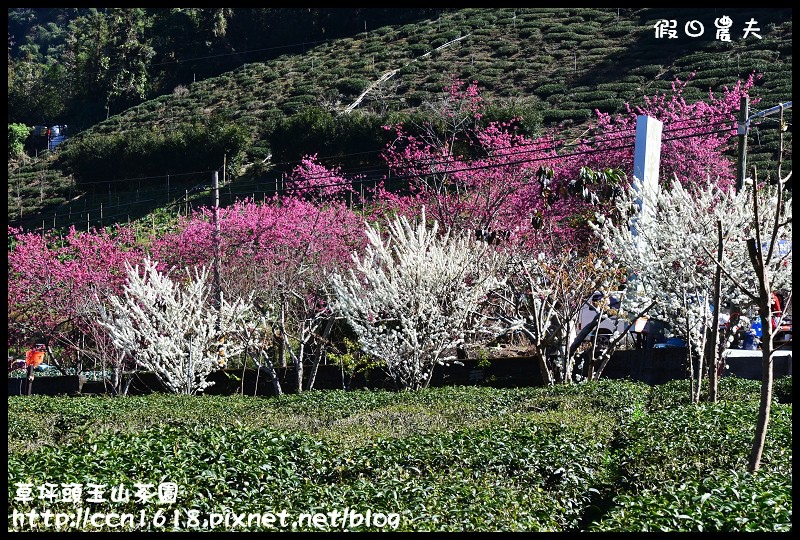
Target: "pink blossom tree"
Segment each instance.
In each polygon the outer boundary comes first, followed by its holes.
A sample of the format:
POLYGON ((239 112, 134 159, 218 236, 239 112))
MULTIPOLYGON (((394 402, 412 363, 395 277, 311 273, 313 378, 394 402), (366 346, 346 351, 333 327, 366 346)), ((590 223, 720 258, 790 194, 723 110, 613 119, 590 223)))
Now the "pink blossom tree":
MULTIPOLYGON (((241 298, 255 291, 255 302, 265 309, 271 305, 275 318, 271 327, 275 330, 274 340, 278 346, 278 363, 285 367, 287 354, 291 357, 296 369, 298 390, 302 389, 303 367, 311 348, 317 348, 312 363, 317 366, 322 335, 331 330, 330 313, 326 298, 327 274, 350 264, 350 252, 365 243, 360 237, 361 220, 341 202, 330 202, 324 205, 291 196, 280 198, 276 197, 264 204, 242 201, 220 211, 220 274, 222 287, 227 295, 241 298)), ((210 209, 202 209, 190 216, 180 220, 177 232, 166 235, 154 243, 153 253, 168 266, 188 267, 213 265, 214 239, 210 209)), ((313 385, 313 370, 307 385, 313 385)), ((316 168, 307 168, 306 172, 316 173, 316 168)))
POLYGON ((92 299, 119 293, 126 280, 125 265, 126 261, 136 261, 142 256, 133 231, 126 227, 79 232, 72 227, 64 238, 54 233, 42 234, 9 227, 10 248, 8 252, 8 345, 18 347, 41 343, 46 345, 50 363, 63 371, 71 368, 81 373, 86 360, 119 368, 123 360, 103 337, 104 333, 97 325, 97 315, 92 299))
POLYGON ((752 76, 717 95, 710 93, 707 100, 689 103, 682 97, 686 82, 675 81, 671 92, 646 98, 641 106, 626 105, 626 113, 614 117, 598 112, 585 137, 568 144, 555 130, 535 139, 516 133, 513 122, 481 124, 483 105, 476 83, 466 84, 455 79, 448 89, 448 97, 435 110, 437 117, 415 130, 401 125, 387 127, 395 132, 395 139, 385 150, 384 157, 394 177, 408 180, 408 192, 391 192, 382 186, 377 189, 377 212, 384 213, 387 206, 405 215, 415 215, 424 204, 432 218, 451 228, 484 231, 500 231, 519 240, 533 241, 537 224, 549 221, 555 234, 571 240, 574 247, 591 245, 595 241, 586 224, 598 210, 610 209, 610 199, 619 192, 625 177, 632 178, 633 144, 637 115, 647 114, 664 122, 664 147, 662 151, 662 181, 665 185, 675 177, 684 185, 702 187, 710 181, 724 187, 733 183, 733 163, 724 153, 731 136, 735 134, 734 120, 740 97, 754 85, 752 76))
POLYGON ((341 167, 334 167, 330 169, 318 163, 317 154, 304 156, 299 165, 295 167, 287 180, 287 190, 290 195, 308 197, 314 200, 333 199, 342 194, 353 191, 350 183, 353 179, 347 180, 341 173, 341 167))
MULTIPOLYGON (((675 80, 672 85, 672 91, 644 97, 642 105, 636 106, 625 103, 626 113, 614 116, 596 111, 597 116, 591 129, 596 138, 605 138, 606 142, 599 146, 600 152, 587 153, 582 161, 586 166, 597 169, 609 163, 621 168, 630 176, 633 164, 633 147, 621 147, 628 141, 619 137, 635 130, 637 115, 647 115, 664 122, 660 183, 666 188, 676 179, 689 190, 696 186, 702 189, 709 181, 723 188, 732 186, 735 179, 735 167, 727 153, 731 137, 736 135, 736 121, 741 98, 749 92, 757 78, 753 73, 745 80, 739 80, 732 87, 724 86, 720 95, 709 91, 707 99, 689 103, 682 94, 695 73, 685 81, 675 80)), ((577 147, 578 151, 591 151, 591 141, 585 140, 577 147)), ((759 99, 753 98, 751 104, 758 103, 759 99)))

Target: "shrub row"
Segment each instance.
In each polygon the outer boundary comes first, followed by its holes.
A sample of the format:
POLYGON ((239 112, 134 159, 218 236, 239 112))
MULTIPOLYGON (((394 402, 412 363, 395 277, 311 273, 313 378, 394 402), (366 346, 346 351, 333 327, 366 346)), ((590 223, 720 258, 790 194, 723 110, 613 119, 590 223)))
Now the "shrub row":
POLYGON ((157 175, 161 183, 165 172, 177 172, 211 170, 219 169, 226 155, 229 163, 233 163, 242 156, 251 143, 250 133, 245 126, 219 119, 205 124, 183 124, 168 132, 161 132, 145 129, 107 135, 87 135, 67 141, 60 155, 60 162, 64 169, 73 174, 78 184, 87 181, 96 182, 98 178, 110 181, 117 177, 133 178, 157 175))
MULTIPOLYGON (((157 396, 136 399, 9 397, 9 508, 25 511, 35 505, 14 501, 17 483, 39 485, 49 482, 132 486, 134 482, 176 482, 180 488, 177 503, 160 507, 171 516, 174 508, 191 509, 204 516, 211 512, 317 512, 346 509, 398 514, 398 530, 493 531, 791 531, 792 404, 775 404, 761 469, 755 477, 744 472, 759 395, 758 384, 729 378, 717 404, 686 405, 678 384, 660 388, 623 380, 544 388, 498 389, 474 387, 449 387, 397 393, 381 391, 319 391, 276 398, 157 396), (51 446, 30 452, 17 443, 50 422, 51 446)), ((38 510, 75 511, 73 503, 36 501, 38 510)), ((139 512, 143 507, 133 501, 109 503, 115 512, 139 512)), ((791 396, 791 378, 776 380, 776 395, 791 396)), ((267 525, 250 523, 238 530, 268 530, 267 525)), ((345 529, 378 530, 382 527, 361 525, 345 529)), ((342 530, 341 525, 329 525, 322 530, 342 530)), ((306 523, 298 529, 319 530, 306 523)), ((157 529, 149 522, 142 530, 157 529)))

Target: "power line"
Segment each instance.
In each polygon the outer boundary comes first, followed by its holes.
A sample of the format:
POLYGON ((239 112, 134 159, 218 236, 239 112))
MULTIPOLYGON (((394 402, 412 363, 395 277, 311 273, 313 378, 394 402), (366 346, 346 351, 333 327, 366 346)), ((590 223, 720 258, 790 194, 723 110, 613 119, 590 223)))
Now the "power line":
MULTIPOLYGON (((603 144, 628 138, 632 135, 611 137, 593 141, 581 141, 577 143, 558 143, 554 144, 550 141, 533 141, 529 143, 512 145, 492 148, 492 151, 502 151, 508 149, 513 149, 518 151, 487 156, 483 159, 493 159, 533 152, 547 152, 561 150, 565 148, 575 147, 588 144, 603 144), (527 147, 549 144, 550 146, 528 150, 520 150, 527 147)), ((332 178, 339 175, 346 174, 368 173, 377 170, 373 167, 365 167, 361 168, 339 169, 328 174, 324 174, 320 176, 307 176, 311 179, 319 179, 332 178)), ((418 161, 419 166, 429 166, 441 164, 450 164, 453 160, 445 159, 438 160, 432 159, 427 161, 418 161)), ((721 121, 706 124, 702 127, 706 128, 721 125, 732 124, 732 121, 721 121)), ((669 133, 697 128, 697 126, 687 126, 664 131, 664 133, 669 133)), ((635 131, 635 127, 624 129, 612 133, 621 133, 631 131, 635 131)), ((274 164, 282 164, 301 163, 300 161, 288 161, 274 164)), ((560 156, 550 156, 555 159, 560 156)), ((383 153, 386 149, 378 151, 383 153)), ((345 153, 342 157, 349 155, 345 153)), ((319 157, 316 161, 320 161, 319 157)))
MULTIPOLYGON (((534 163, 556 159, 561 159, 565 158, 629 148, 633 148, 635 144, 625 144, 621 145, 587 150, 554 156, 544 156, 501 163, 494 163, 450 169, 445 171, 437 171, 448 174, 498 168, 529 163, 534 163)), ((316 184, 312 186, 300 186, 293 188, 289 188, 290 191, 307 189, 312 190, 330 187, 338 187, 353 184, 360 184, 380 181, 381 179, 375 178, 365 178, 359 179, 355 178, 346 182, 333 182, 325 184, 316 184)), ((716 134, 723 133, 728 130, 718 130, 705 133, 701 133, 685 135, 662 139, 662 141, 669 141, 716 134)), ((405 180, 419 178, 420 174, 413 174, 409 175, 401 175, 388 178, 382 178, 390 181, 405 180)), ((328 177, 322 176, 311 179, 323 179, 328 177)))
MULTIPOLYGON (((345 153, 315 158, 317 162, 322 163, 326 161, 332 161, 350 157, 379 154, 387 150, 383 148, 381 149, 351 153, 345 153)), ((681 123, 697 121, 700 122, 708 122, 709 117, 701 115, 699 116, 672 121, 664 127, 666 133, 676 123, 681 123)), ((628 133, 635 131, 635 126, 618 130, 606 131, 600 134, 593 135, 593 137, 601 136, 606 137, 617 134, 628 133)), ((271 166, 292 165, 300 165, 303 159, 275 162, 271 162, 271 166)), ((547 141, 532 141, 526 144, 509 146, 508 148, 520 148, 531 146, 547 144, 547 141)), ((196 115, 189 112, 180 115, 179 118, 183 117, 195 119, 196 115)), ((708 123, 703 126, 706 127, 723 123, 733 122, 735 120, 708 123)), ((578 144, 562 143, 559 148, 571 146, 578 144)), ((673 128, 676 129, 691 129, 692 125, 681 128, 673 128)), ((120 131, 123 133, 127 131, 120 131)))
MULTIPOLYGON (((614 146, 593 149, 552 156, 540 156, 519 160, 462 167, 439 172, 448 174, 498 168, 557 159, 561 159, 634 147, 634 144, 623 144, 614 146)), ((351 187, 355 184, 362 184, 371 183, 375 185, 383 180, 394 182, 419 178, 421 174, 412 174, 389 177, 391 171, 387 169, 384 177, 360 178, 349 179, 342 182, 334 182, 305 187, 303 186, 284 188, 283 191, 292 192, 298 190, 309 189, 313 190, 330 187, 351 187)), ((724 133, 730 130, 720 129, 701 133, 694 133, 663 138, 662 142, 685 139, 724 133)), ((282 190, 259 190, 235 191, 229 190, 227 196, 258 194, 277 193, 282 190)), ((142 201, 136 201, 107 207, 103 209, 118 208, 148 202, 155 202, 156 198, 142 201)), ((166 204, 166 208, 184 203, 183 199, 166 204)), ((85 213, 100 212, 102 208, 80 211, 79 216, 85 213)), ((122 212, 103 217, 104 220, 127 214, 122 212)), ((246 185, 257 185, 261 183, 270 183, 268 181, 255 180, 246 185)), ((209 191, 209 187, 202 188, 198 185, 191 189, 198 191, 209 191)), ((78 225, 84 221, 76 221, 61 226, 78 225)), ((724 124, 729 122, 719 122, 708 126, 724 124)), ((374 169, 376 173, 385 169, 374 169)), ((516 155, 516 153, 512 153, 501 156, 516 155)), ((322 179, 328 177, 318 177, 314 179, 322 179)), ((621 137, 612 140, 616 141, 622 139, 621 137)), ((271 181, 277 183, 277 178, 271 181)), ((161 192, 166 190, 157 190, 161 192)))
MULTIPOLYGON (((622 149, 633 148, 635 144, 626 144, 617 146, 589 150, 554 156, 546 156, 495 164, 490 164, 440 171, 444 173, 468 172, 472 171, 504 167, 513 165, 545 161, 553 159, 559 159, 622 149)), ((341 187, 355 184, 376 183, 382 180, 392 181, 390 182, 419 178, 421 174, 410 174, 391 177, 351 179, 346 182, 336 182, 307 186, 290 187, 284 191, 313 190, 330 187, 341 187)), ((729 130, 724 129, 703 133, 691 134, 662 139, 662 142, 723 133, 729 130)), ((267 193, 275 193, 275 191, 241 191, 234 194, 267 193)))
MULTIPOLYGON (((484 168, 500 167, 522 163, 557 159, 627 147, 634 145, 627 145, 619 147, 604 148, 573 153, 539 157, 535 157, 528 160, 523 160, 484 166, 484 168)), ((339 170, 334 173, 305 177, 312 180, 319 180, 341 176, 355 171, 362 172, 372 172, 378 169, 359 169, 339 170)), ((432 160, 415 162, 414 167, 429 167, 437 165, 449 165, 453 163, 452 159, 432 160)), ((531 150, 522 150, 481 158, 488 160, 505 158, 511 156, 531 153, 531 150)), ((559 150, 564 148, 580 146, 588 142, 570 144, 557 145, 546 148, 536 149, 537 152, 559 150)), ((603 144, 631 138, 632 137, 617 137, 594 142, 594 144, 603 144)), ((701 136, 709 134, 723 133, 729 130, 722 130, 692 134, 688 137, 701 136)), ((447 173, 475 170, 473 167, 468 169, 454 169, 438 172, 447 173)), ((708 127, 732 123, 726 121, 709 124, 708 127)), ((664 138, 661 141, 670 141, 680 137, 664 138)), ((506 147, 509 148, 522 148, 528 146, 523 144, 516 147, 506 147)), ((690 128, 681 128, 672 131, 681 131, 690 128)), ((671 130, 665 133, 672 133, 671 130)), ((396 177, 392 180, 400 178, 396 177)))

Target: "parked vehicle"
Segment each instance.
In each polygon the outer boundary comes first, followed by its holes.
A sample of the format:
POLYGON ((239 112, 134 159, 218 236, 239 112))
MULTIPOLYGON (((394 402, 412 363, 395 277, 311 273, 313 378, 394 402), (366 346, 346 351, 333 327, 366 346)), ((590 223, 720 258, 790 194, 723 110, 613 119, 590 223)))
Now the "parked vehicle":
MULTIPOLYGON (((624 333, 629 324, 628 320, 618 317, 617 313, 621 306, 621 301, 624 291, 613 291, 604 299, 604 294, 597 290, 583 305, 579 314, 577 328, 578 333, 593 321, 600 309, 609 316, 600 322, 598 326, 584 340, 592 343, 597 335, 597 346, 604 347, 610 343, 615 333, 624 333)), ((647 318, 642 319, 628 329, 631 334, 631 341, 636 342, 636 335, 646 334, 647 318)))

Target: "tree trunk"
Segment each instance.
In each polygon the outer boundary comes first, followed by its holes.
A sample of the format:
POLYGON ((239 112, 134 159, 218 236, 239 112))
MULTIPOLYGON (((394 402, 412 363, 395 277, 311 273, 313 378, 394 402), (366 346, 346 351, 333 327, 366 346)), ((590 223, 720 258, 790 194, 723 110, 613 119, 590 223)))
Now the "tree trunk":
MULTIPOLYGON (((763 452, 770 415, 772 397, 773 377, 773 334, 771 320, 771 293, 767 269, 763 259, 763 251, 756 243, 756 239, 750 238, 747 242, 748 252, 759 282, 759 308, 766 323, 762 323, 762 383, 759 410, 754 438, 748 463, 748 472, 755 473, 760 467, 760 463, 763 452)), ((756 213, 756 223, 758 218, 756 213)))
POLYGON ((717 219, 717 226, 718 240, 717 263, 714 281, 713 305, 714 309, 712 323, 711 334, 708 339, 709 362, 710 366, 709 373, 709 392, 708 401, 713 403, 717 401, 718 397, 718 371, 721 366, 719 343, 719 318, 721 306, 721 267, 723 256, 723 238, 721 220, 717 219))
POLYGON ((696 394, 695 389, 696 389, 694 377, 695 377, 694 363, 692 353, 692 344, 690 328, 689 315, 686 297, 686 293, 684 293, 683 298, 685 317, 685 333, 687 341, 687 352, 688 368, 690 376, 690 394, 692 403, 697 403, 699 400, 699 395, 696 394))
POLYGON ((304 354, 305 342, 301 342, 299 346, 299 350, 297 355, 293 355, 295 363, 296 373, 296 384, 297 392, 302 394, 303 390, 303 358, 304 354))
MULTIPOLYGON (((706 355, 705 355, 707 343, 706 337, 708 332, 707 328, 707 316, 704 314, 703 321, 703 331, 700 333, 701 337, 700 345, 698 349, 696 391, 695 390, 696 403, 699 403, 701 399, 702 383, 705 377, 704 375, 706 355)), ((707 303, 706 299, 703 301, 707 303)), ((700 298, 697 294, 696 297, 700 298)))
POLYGON ((757 472, 760 467, 760 463, 763 452, 770 415, 773 390, 773 355, 772 332, 770 327, 769 333, 765 330, 762 331, 762 338, 766 333, 767 337, 766 342, 762 341, 762 382, 758 417, 756 429, 748 464, 748 468, 749 472, 753 473, 757 472))
POLYGON ((133 381, 134 372, 130 372, 126 375, 123 371, 122 376, 123 382, 121 386, 120 392, 120 396, 123 397, 127 396, 130 387, 133 381))
POLYGON ((534 356, 538 363, 540 368, 540 372, 543 380, 543 383, 547 386, 554 386, 554 380, 552 371, 549 367, 545 356, 542 352, 538 343, 535 349, 534 356))
POLYGON ((319 348, 312 357, 312 364, 311 371, 309 375, 306 388, 309 390, 313 389, 318 368, 325 351, 325 343, 332 329, 336 317, 330 316, 326 322, 321 338, 318 340, 320 344, 319 348))
POLYGON ((424 383, 424 387, 423 385, 422 388, 429 388, 433 378, 435 366, 438 364, 438 355, 436 359, 431 363, 430 370, 424 383))
POLYGON ((311 369, 308 378, 306 382, 306 390, 312 390, 315 383, 316 376, 318 369, 322 356, 322 352, 321 350, 312 355, 311 365, 311 369))
POLYGON ((258 370, 260 372, 264 372, 269 377, 276 395, 279 396, 283 394, 279 379, 273 365, 265 351, 260 351, 264 359, 264 364, 259 363, 258 370))
POLYGON ((576 336, 568 349, 568 353, 572 356, 575 352, 589 334, 600 324, 603 313, 603 309, 602 306, 591 322, 586 325, 576 336))
POLYGON ((121 385, 121 375, 122 367, 120 363, 115 363, 112 370, 111 386, 113 395, 118 396, 120 395, 121 385))
POLYGON ((279 329, 280 333, 280 339, 278 343, 278 354, 279 366, 283 368, 287 368, 286 357, 286 348, 285 344, 286 340, 285 333, 285 302, 282 301, 281 306, 281 312, 279 329))
MULTIPOLYGON (((570 383, 573 381, 573 375, 575 360, 574 353, 569 352, 571 348, 568 344, 563 347, 564 355, 564 365, 563 382, 570 383)), ((563 328, 566 336, 564 340, 565 344, 567 342, 570 331, 570 325, 569 323, 563 328)))

